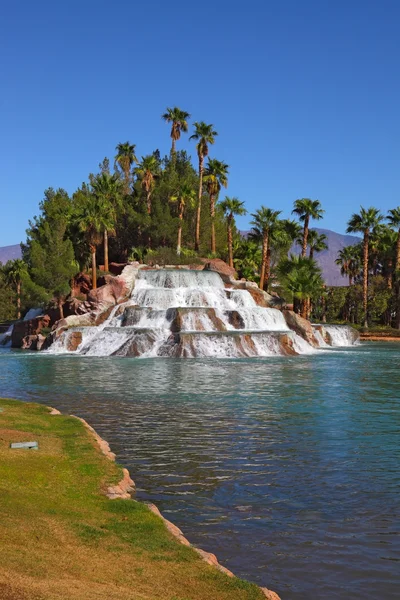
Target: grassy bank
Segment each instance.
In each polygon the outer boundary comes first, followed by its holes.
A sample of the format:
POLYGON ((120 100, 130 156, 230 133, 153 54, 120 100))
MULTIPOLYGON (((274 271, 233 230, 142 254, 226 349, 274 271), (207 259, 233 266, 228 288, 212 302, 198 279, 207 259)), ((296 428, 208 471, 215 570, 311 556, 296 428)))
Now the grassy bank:
POLYGON ((91 435, 81 422, 73 417, 52 416, 44 406, 0 399, 0 470, 1 517, 0 522, 0 599, 5 600, 78 600, 260 600, 265 597, 257 586, 236 578, 231 578, 205 563, 193 550, 178 543, 166 529, 162 520, 150 512, 145 505, 131 500, 109 500, 103 492, 107 486, 117 483, 122 477, 122 469, 101 454, 91 435), (38 441, 40 450, 10 449, 10 442, 38 441))

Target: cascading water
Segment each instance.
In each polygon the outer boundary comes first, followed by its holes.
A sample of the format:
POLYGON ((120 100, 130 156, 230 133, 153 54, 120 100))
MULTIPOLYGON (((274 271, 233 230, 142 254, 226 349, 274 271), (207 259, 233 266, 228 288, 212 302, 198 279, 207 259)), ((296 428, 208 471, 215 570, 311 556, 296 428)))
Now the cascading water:
POLYGON ((346 347, 354 345, 358 340, 358 335, 356 331, 351 327, 344 325, 325 325, 324 323, 323 328, 325 335, 323 336, 325 340, 330 346, 337 347, 346 347))
POLYGON ((219 274, 211 271, 158 269, 139 271, 130 299, 125 303, 115 307, 107 320, 99 327, 73 327, 62 333, 50 349, 50 352, 59 353, 73 350, 80 354, 90 356, 176 357, 255 357, 311 353, 316 351, 311 345, 289 328, 281 311, 258 306, 248 290, 226 288, 219 274))

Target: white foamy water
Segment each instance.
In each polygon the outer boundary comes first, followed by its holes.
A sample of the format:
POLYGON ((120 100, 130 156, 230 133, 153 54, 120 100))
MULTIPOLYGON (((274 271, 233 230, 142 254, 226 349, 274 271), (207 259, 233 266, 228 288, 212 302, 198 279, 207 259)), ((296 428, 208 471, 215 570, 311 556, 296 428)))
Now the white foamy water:
MULTIPOLYGON (((259 307, 248 290, 226 289, 221 277, 216 272, 206 271, 157 269, 139 271, 130 299, 124 304, 115 307, 109 318, 99 327, 73 328, 62 334, 49 350, 53 353, 67 352, 69 336, 79 330, 82 334, 82 342, 75 352, 89 356, 180 357, 257 357, 283 355, 288 353, 309 354, 317 352, 309 343, 289 329, 281 310, 259 307)), ((321 346, 327 346, 322 336, 318 333, 317 338, 321 346)), ((331 336, 338 340, 335 330, 331 336)))

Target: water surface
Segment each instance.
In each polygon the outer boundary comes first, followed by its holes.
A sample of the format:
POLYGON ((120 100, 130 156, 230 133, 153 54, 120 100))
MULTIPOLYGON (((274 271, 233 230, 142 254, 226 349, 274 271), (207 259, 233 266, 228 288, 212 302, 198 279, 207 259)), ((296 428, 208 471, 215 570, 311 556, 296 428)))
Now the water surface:
POLYGON ((339 599, 398 599, 400 579, 399 498, 400 476, 400 345, 388 344, 369 344, 342 351, 321 351, 317 355, 244 360, 91 358, 0 351, 0 395, 45 403, 86 418, 110 443, 120 462, 129 468, 138 488, 138 498, 155 502, 166 516, 178 525, 192 542, 217 554, 221 562, 237 574, 276 590, 284 600, 339 599))

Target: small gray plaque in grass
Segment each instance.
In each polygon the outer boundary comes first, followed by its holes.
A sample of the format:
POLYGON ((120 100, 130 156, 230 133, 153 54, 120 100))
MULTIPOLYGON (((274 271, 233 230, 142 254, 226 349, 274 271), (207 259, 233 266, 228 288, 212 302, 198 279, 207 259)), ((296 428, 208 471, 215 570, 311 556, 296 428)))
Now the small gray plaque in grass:
POLYGON ((37 450, 38 448, 38 442, 34 441, 32 442, 23 442, 11 443, 10 446, 11 449, 32 449, 37 450))

